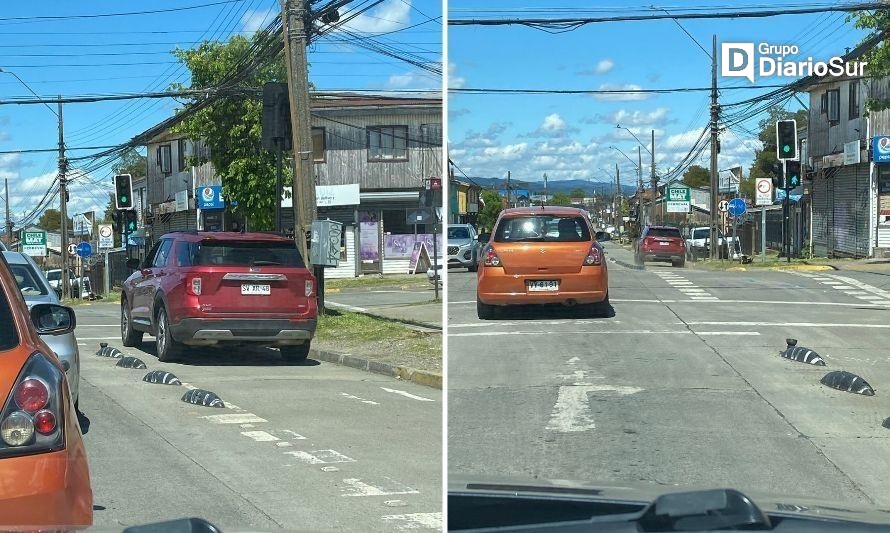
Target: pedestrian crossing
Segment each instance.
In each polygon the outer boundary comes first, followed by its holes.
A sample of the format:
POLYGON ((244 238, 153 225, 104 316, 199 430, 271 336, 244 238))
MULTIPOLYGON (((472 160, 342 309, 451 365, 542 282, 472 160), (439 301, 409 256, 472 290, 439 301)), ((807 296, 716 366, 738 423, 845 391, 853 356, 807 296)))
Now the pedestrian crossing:
POLYGON ((694 283, 682 275, 676 273, 676 271, 670 270, 661 271, 655 269, 654 274, 661 278, 672 287, 675 288, 693 301, 716 301, 720 299, 703 288, 699 287, 694 283))
POLYGON ((870 304, 882 305, 886 305, 890 306, 890 292, 886 291, 874 286, 846 276, 831 274, 816 274, 804 272, 794 272, 794 274, 808 278, 825 286, 861 300, 870 304))

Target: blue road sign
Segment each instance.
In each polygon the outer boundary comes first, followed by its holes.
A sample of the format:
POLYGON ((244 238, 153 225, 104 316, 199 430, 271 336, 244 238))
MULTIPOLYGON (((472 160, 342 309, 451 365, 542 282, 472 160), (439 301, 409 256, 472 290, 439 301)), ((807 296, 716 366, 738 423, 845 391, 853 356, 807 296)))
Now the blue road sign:
POLYGON ((84 258, 89 257, 92 253, 92 248, 89 242, 82 242, 77 245, 77 255, 84 258))
POLYGON ((728 206, 728 211, 731 216, 735 217, 739 217, 745 214, 746 210, 746 205, 743 199, 739 198, 735 198, 730 200, 728 206))

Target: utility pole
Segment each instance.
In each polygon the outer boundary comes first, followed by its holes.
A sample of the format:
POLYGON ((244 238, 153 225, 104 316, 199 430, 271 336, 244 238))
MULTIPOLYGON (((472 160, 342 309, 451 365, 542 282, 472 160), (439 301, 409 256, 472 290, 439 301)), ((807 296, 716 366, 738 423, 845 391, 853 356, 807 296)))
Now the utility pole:
POLYGON ((548 177, 546 173, 543 174, 544 188, 544 190, 545 202, 547 198, 548 186, 548 185, 547 181, 548 177))
POLYGON ((656 174, 655 163, 655 131, 654 128, 651 132, 651 170, 651 179, 652 197, 649 210, 649 224, 654 224, 655 222, 656 211, 657 189, 658 182, 656 174))
POLYGON ((67 212, 67 203, 68 197, 66 171, 67 171, 67 163, 65 155, 63 121, 63 114, 61 96, 59 96, 58 109, 58 146, 59 154, 58 159, 60 191, 61 237, 61 264, 62 270, 61 274, 62 298, 65 299, 70 296, 69 287, 68 255, 68 235, 67 212))
POLYGON ((643 190, 642 167, 641 152, 641 146, 638 145, 638 190, 641 191, 643 190))
POLYGON ((719 251, 718 222, 718 193, 719 189, 717 152, 719 108, 717 101, 717 38, 714 34, 713 43, 711 73, 712 81, 711 85, 710 128, 710 180, 711 184, 710 199, 710 221, 709 250, 711 260, 716 259, 722 255, 719 251))
POLYGON ((12 249, 13 237, 13 226, 10 214, 10 194, 8 182, 8 178, 5 178, 6 208, 6 226, 7 248, 12 249))
POLYGON ((615 208, 613 212, 613 216, 615 223, 617 229, 620 225, 620 220, 619 213, 621 205, 621 197, 620 176, 620 172, 618 164, 616 164, 616 183, 615 208))
POLYGON ((294 229, 296 243, 304 258, 308 261, 308 249, 306 236, 316 215, 315 183, 313 173, 312 146, 308 73, 306 49, 308 42, 306 23, 307 14, 304 0, 282 0, 282 19, 284 23, 285 48, 293 142, 294 164, 293 189, 294 229))
POLYGON ((506 198, 507 208, 511 208, 511 171, 508 171, 506 187, 506 198))

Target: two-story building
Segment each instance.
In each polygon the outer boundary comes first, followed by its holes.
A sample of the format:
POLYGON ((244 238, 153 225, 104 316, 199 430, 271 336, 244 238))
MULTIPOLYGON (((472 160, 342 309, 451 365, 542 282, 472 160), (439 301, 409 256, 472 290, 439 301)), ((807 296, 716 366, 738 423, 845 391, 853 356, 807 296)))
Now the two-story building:
MULTIPOLYGON (((313 96, 311 105, 314 169, 318 218, 338 221, 343 224, 340 267, 327 269, 326 277, 350 277, 367 273, 407 273, 414 243, 423 240, 432 251, 433 224, 408 224, 407 212, 420 206, 421 193, 429 177, 442 177, 442 106, 440 98, 403 98, 327 93, 313 96)), ((169 132, 173 124, 168 120, 142 135, 148 150, 147 184, 153 235, 184 229, 238 231, 244 224, 232 201, 225 197, 221 181, 209 162, 197 167, 187 165, 189 157, 208 149, 200 142, 179 137, 169 132)), ((293 230, 294 218, 290 187, 284 184, 281 201, 282 230, 293 230)))
POLYGON ((450 216, 450 222, 456 224, 471 224, 475 225, 479 210, 481 188, 478 184, 454 178, 452 174, 450 182, 449 195, 451 200, 449 212, 450 216))

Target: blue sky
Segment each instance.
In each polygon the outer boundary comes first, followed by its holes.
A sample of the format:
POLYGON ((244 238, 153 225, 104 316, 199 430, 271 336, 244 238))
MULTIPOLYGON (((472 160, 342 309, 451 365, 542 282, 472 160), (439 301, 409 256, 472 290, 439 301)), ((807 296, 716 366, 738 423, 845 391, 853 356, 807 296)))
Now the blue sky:
MULTIPOLYGON (((250 34, 280 11, 278 0, 234 0, 223 4, 216 0, 163 0, 147 3, 102 1, 64 2, 53 0, 40 4, 5 2, 0 10, 0 68, 14 72, 41 96, 119 93, 163 90, 173 82, 188 83, 188 72, 169 52, 177 47, 188 48, 203 40, 225 40, 238 32, 250 34), (175 12, 123 16, 68 19, 62 21, 26 20, 20 17, 36 17, 103 14, 199 6, 206 4, 216 5, 175 12)), ((311 81, 322 90, 350 89, 379 90, 440 89, 442 80, 406 63, 337 42, 335 34, 312 45, 309 55, 311 81)), ((81 147, 118 145, 173 114, 180 103, 167 99, 65 105, 63 114, 69 157, 85 155, 99 150, 72 150, 81 147)), ((440 0, 387 0, 349 23, 350 29, 371 34, 388 33, 378 39, 434 61, 442 61, 442 21, 423 22, 442 15, 440 0)), ((0 155, 0 178, 10 179, 12 217, 16 221, 31 210, 56 177, 57 153, 0 155)), ((57 147, 57 117, 43 105, 20 106, 0 105, 0 151, 57 147)), ((103 211, 107 201, 102 189, 111 189, 109 169, 73 182, 69 212, 103 211)), ((10 74, 0 73, 0 99, 31 96, 27 89, 10 74)))
MULTIPOLYGON (((648 95, 520 95, 516 96, 453 94, 449 97, 449 157, 470 176, 504 177, 509 169, 515 179, 540 180, 545 172, 550 180, 576 178, 610 182, 607 171, 621 166, 622 184, 636 183, 636 167, 611 146, 615 146, 636 161, 638 144, 628 132, 615 128, 618 123, 631 129, 648 146, 652 128, 656 130, 656 169, 674 166, 690 149, 708 121, 709 92, 648 95)), ((554 34, 521 26, 449 26, 449 83, 450 87, 576 89, 710 87, 710 57, 671 20, 591 24, 571 32, 554 34)), ((799 45, 801 55, 820 60, 844 53, 844 48, 855 46, 865 34, 846 22, 843 12, 753 19, 680 21, 684 28, 710 53, 713 34, 722 42, 762 42, 799 45)), ((504 15, 481 9, 524 10, 530 16, 552 16, 558 8, 596 8, 586 16, 626 15, 630 8, 642 8, 643 1, 610 0, 606 3, 572 2, 450 0, 450 18, 489 18, 504 15)), ((742 164, 746 174, 755 154, 758 116, 721 136, 720 170, 742 164)), ((768 90, 730 90, 752 84, 744 78, 718 78, 722 104, 753 97, 768 90)), ((694 7, 721 10, 725 3, 673 0, 667 10, 694 7)), ((791 78, 765 78, 756 80, 758 84, 788 83, 791 78)), ((710 153, 707 149, 695 163, 708 168, 710 153)), ((756 5, 760 10, 769 4, 748 0, 731 6, 756 5)), ((648 153, 643 149, 643 176, 649 175, 648 153)), ((790 1, 780 5, 812 6, 814 2, 790 1)), ((792 99, 786 108, 796 110, 801 106, 792 99)))

